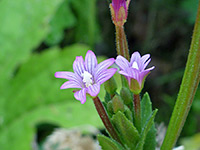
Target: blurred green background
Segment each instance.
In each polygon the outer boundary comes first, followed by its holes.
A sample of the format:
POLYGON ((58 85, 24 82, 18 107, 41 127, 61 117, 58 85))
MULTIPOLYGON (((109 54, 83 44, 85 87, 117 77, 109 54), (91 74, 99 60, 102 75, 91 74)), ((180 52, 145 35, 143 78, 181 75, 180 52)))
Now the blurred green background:
MULTIPOLYGON (((54 127, 72 127, 80 125, 89 124, 93 125, 98 128, 102 128, 101 122, 92 103, 92 101, 88 99, 84 105, 74 99, 72 90, 59 90, 60 86, 65 80, 57 79, 53 76, 56 71, 72 70, 72 63, 77 55, 85 55, 88 49, 92 49, 98 56, 115 57, 116 57, 115 44, 115 36, 114 26, 110 18, 110 14, 108 6, 109 2, 105 0, 19 0, 12 1, 5 0, 0 0, 0 109, 0 150, 27 150, 32 149, 33 141, 42 137, 41 126, 45 126, 46 132, 50 132, 54 127)), ((176 99, 187 58, 190 43, 198 5, 198 0, 148 0, 132 0, 130 5, 128 21, 125 25, 131 53, 138 50, 141 54, 151 53, 152 61, 150 65, 155 65, 156 68, 147 79, 144 90, 149 92, 152 100, 153 106, 159 110, 156 120, 158 124, 163 122, 167 125, 176 99)), ((200 130, 200 89, 198 89, 195 97, 194 102, 180 139, 179 144, 184 144, 187 148, 188 143, 194 145, 191 141, 200 141, 200 137, 196 135, 200 130)), ((101 98, 104 94, 103 89, 101 94, 101 98)), ((105 59, 100 57, 99 60, 105 59)), ((190 146, 188 150, 192 150, 190 146)))

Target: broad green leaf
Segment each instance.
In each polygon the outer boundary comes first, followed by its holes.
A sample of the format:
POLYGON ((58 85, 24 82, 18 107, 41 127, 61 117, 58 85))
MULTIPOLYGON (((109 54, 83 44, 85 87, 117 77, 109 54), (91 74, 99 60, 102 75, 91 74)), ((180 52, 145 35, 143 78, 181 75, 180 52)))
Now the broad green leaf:
MULTIPOLYGON (((142 128, 144 128, 152 112, 152 104, 149 96, 148 93, 145 93, 142 99, 141 104, 141 110, 142 124, 142 128)), ((143 149, 146 150, 155 150, 156 146, 156 131, 155 124, 153 123, 146 137, 144 147, 143 149)))
POLYGON ((75 25, 77 20, 76 19, 74 15, 71 10, 69 0, 65 0, 60 6, 57 11, 54 17, 53 18, 50 23, 50 31, 45 41, 48 45, 54 45, 58 44, 62 39, 63 41, 64 35, 64 30, 73 27, 75 25))
POLYGON ((181 4, 182 9, 184 9, 188 14, 187 13, 188 17, 186 18, 189 23, 193 25, 195 22, 196 17, 197 13, 196 14, 198 7, 198 0, 182 0, 180 6, 181 4))
POLYGON ((157 109, 153 111, 150 116, 147 122, 146 123, 146 124, 142 130, 140 139, 135 150, 144 150, 144 147, 143 149, 145 142, 145 140, 149 131, 152 126, 153 125, 155 116, 158 110, 157 109))
MULTIPOLYGON (((0 71, 1 85, 9 80, 12 76, 13 71, 17 65, 22 63, 24 61, 29 57, 30 53, 41 41, 47 34, 49 29, 49 22, 60 4, 64 0, 27 0, 17 0, 13 1, 7 0, 1 0, 0 3, 0 21, 1 19, 0 28, 0 62, 1 66, 0 71)), ((0 86, 1 89, 4 86, 0 86)))
POLYGON ((125 150, 119 143, 107 137, 102 135, 98 135, 97 138, 102 149, 103 150, 125 150))
POLYGON ((130 122, 122 112, 118 111, 114 116, 113 114, 112 122, 114 125, 119 134, 121 139, 122 139, 122 143, 126 145, 130 148, 134 149, 136 145, 139 140, 139 134, 137 130, 132 123, 133 122, 130 122))
POLYGON ((96 19, 96 9, 97 11, 96 4, 97 0, 71 0, 72 6, 77 13, 78 21, 76 25, 76 40, 80 42, 85 42, 89 44, 89 45, 93 47, 95 42, 98 40, 99 40, 99 34, 98 27, 96 19))
MULTIPOLYGON (((0 63, 0 96, 1 94, 0 101, 0 120, 4 120, 4 102, 9 100, 4 98, 7 93, 11 87, 10 83, 11 79, 15 76, 15 71, 18 66, 29 58, 30 54, 33 49, 37 47, 47 34, 49 30, 49 23, 55 12, 63 0, 5 0, 1 0, 0 3, 0 63)), ((0 121, 1 126, 2 121, 0 121)))
POLYGON ((3 150, 27 150, 31 149, 31 143, 34 138, 35 128, 37 124, 45 122, 54 124, 59 125, 65 127, 70 127, 79 125, 84 124, 90 124, 98 127, 102 126, 101 122, 91 100, 87 98, 87 101, 83 106, 79 101, 75 100, 73 94, 72 90, 60 90, 60 86, 67 80, 63 79, 56 79, 54 75, 56 71, 72 71, 72 64, 76 56, 85 55, 88 47, 81 45, 74 45, 69 47, 68 47, 61 51, 57 48, 50 49, 40 54, 35 54, 24 64, 20 68, 17 74, 11 84, 11 88, 7 97, 5 99, 8 101, 5 104, 6 115, 4 119, 4 124, 0 131, 0 148, 3 150))

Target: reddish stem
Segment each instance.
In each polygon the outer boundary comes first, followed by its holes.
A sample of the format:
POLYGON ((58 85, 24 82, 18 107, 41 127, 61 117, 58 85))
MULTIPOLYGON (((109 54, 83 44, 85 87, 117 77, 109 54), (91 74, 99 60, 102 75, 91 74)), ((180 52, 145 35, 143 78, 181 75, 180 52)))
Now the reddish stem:
POLYGON ((116 32, 116 47, 118 55, 120 55, 124 57, 128 60, 130 59, 129 53, 128 44, 124 30, 124 27, 122 26, 115 26, 116 32))
POLYGON ((113 139, 114 139, 120 143, 121 143, 121 142, 115 130, 108 117, 108 115, 102 103, 99 98, 100 97, 95 97, 97 98, 93 98, 93 101, 95 105, 97 111, 105 127, 113 139))
POLYGON ((140 100, 140 95, 138 94, 134 94, 134 103, 135 117, 135 123, 136 127, 140 132, 141 130, 141 115, 140 100))

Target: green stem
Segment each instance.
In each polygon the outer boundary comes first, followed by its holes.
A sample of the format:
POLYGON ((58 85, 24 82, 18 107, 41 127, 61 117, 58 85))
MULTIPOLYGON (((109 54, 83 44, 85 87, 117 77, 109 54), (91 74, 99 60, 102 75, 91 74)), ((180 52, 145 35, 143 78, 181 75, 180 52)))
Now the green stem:
POLYGON ((135 125, 139 132, 141 131, 141 114, 140 99, 140 95, 138 94, 139 95, 134 94, 134 112, 135 118, 134 116, 135 120, 135 125))
POLYGON ((99 98, 100 97, 95 97, 97 98, 93 98, 93 101, 95 105, 97 111, 104 125, 111 137, 120 143, 121 143, 120 139, 118 135, 115 130, 115 129, 110 121, 107 113, 102 103, 99 98))
POLYGON ((180 134, 183 127, 189 111, 191 107, 193 100, 195 94, 199 83, 200 77, 200 0, 199 1, 199 3, 198 12, 194 29, 194 31, 190 48, 187 62, 186 67, 182 81, 180 89, 176 103, 172 114, 165 138, 161 147, 161 150, 171 150, 174 146, 180 134))
POLYGON ((130 59, 129 53, 128 44, 124 30, 124 27, 122 26, 115 26, 116 32, 116 47, 118 55, 120 55, 124 57, 128 60, 130 59))

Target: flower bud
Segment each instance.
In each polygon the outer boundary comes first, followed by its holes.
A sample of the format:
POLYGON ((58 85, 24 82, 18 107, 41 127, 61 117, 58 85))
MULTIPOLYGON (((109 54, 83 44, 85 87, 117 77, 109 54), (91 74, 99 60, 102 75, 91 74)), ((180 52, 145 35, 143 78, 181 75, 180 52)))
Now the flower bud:
POLYGON ((111 95, 114 95, 116 92, 117 88, 117 84, 113 76, 112 78, 111 78, 104 83, 105 90, 111 95))
POLYGON ((109 114, 114 114, 113 110, 113 106, 112 101, 109 101, 107 104, 107 110, 109 114))
POLYGON ((115 95, 112 100, 113 108, 114 113, 118 113, 116 112, 120 111, 124 112, 124 105, 122 100, 120 96, 119 95, 115 95))
POLYGON ((120 95, 124 103, 127 105, 131 103, 132 103, 133 99, 132 94, 128 88, 124 87, 123 86, 120 92, 120 95))
POLYGON ((110 5, 110 9, 112 17, 112 19, 113 23, 117 26, 123 26, 127 19, 128 13, 128 5, 129 7, 130 0, 112 0, 112 3, 110 5))

